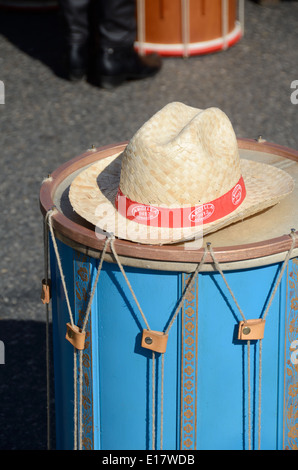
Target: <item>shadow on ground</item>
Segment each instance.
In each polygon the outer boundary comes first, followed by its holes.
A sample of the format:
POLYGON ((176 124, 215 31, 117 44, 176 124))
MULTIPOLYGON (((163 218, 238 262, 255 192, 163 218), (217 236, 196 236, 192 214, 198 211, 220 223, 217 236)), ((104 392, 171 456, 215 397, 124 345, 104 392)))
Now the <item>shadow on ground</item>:
MULTIPOLYGON (((44 322, 30 321, 0 320, 0 338, 5 348, 5 364, 0 364, 0 450, 47 450, 47 408, 46 355, 46 326, 44 322)), ((54 435, 53 427, 54 423, 54 404, 52 399, 51 402, 51 440, 54 435)), ((51 397, 53 394, 53 385, 51 380, 51 397)))
POLYGON ((65 73, 65 47, 63 31, 63 23, 59 8, 48 11, 36 11, 0 10, 0 35, 2 35, 17 48, 26 54, 43 63, 52 70, 54 74, 61 78, 66 78, 65 73))

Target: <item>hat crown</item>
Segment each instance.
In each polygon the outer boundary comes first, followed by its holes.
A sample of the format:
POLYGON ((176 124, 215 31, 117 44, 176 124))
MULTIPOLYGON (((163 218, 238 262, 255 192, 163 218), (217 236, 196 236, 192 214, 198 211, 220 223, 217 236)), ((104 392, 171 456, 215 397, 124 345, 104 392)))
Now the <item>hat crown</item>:
POLYGON ((241 176, 239 155, 237 141, 231 122, 224 112, 217 108, 210 108, 202 110, 176 102, 164 107, 142 126, 127 146, 123 154, 120 182, 120 188, 123 194, 130 199, 143 204, 173 207, 177 206, 202 204, 220 197, 231 189, 238 181, 241 176))

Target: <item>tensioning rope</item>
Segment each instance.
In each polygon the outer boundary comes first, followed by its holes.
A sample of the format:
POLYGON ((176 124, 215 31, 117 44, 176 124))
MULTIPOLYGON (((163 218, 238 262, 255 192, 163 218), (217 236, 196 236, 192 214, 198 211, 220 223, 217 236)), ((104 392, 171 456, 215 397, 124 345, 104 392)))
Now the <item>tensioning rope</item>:
MULTIPOLYGON (((101 254, 96 276, 89 299, 82 327, 79 332, 84 335, 87 325, 93 300, 106 252, 109 245, 116 261, 136 304, 148 331, 151 332, 149 324, 126 274, 115 248, 114 244, 115 238, 112 233, 106 238, 103 250, 101 254)), ((221 267, 215 256, 211 243, 207 243, 204 253, 183 293, 177 306, 169 321, 168 326, 164 329, 163 334, 168 335, 181 309, 189 291, 192 287, 205 262, 206 257, 209 251, 211 256, 216 270, 220 273, 229 292, 233 299, 243 321, 246 322, 245 316, 239 305, 235 296, 229 285, 221 267)), ((77 449, 77 436, 79 435, 79 449, 82 449, 82 368, 83 348, 78 349, 74 346, 74 449, 77 449), (77 411, 78 406, 77 379, 77 351, 79 354, 79 384, 80 388, 79 399, 79 421, 77 411), (78 432, 78 420, 79 422, 79 434, 78 432)), ((71 326, 75 329, 74 319, 71 308, 61 261, 52 222, 52 218, 57 209, 54 206, 46 215, 44 228, 45 272, 46 283, 48 284, 49 259, 47 238, 48 240, 48 230, 50 232, 56 257, 69 315, 71 326)), ((262 319, 265 321, 282 278, 285 270, 292 255, 296 242, 296 236, 295 231, 293 228, 291 232, 292 243, 284 261, 262 319)), ((156 433, 155 426, 155 422, 156 418, 155 413, 156 376, 155 355, 156 351, 152 350, 152 450, 155 450, 156 433)), ((251 380, 250 375, 250 340, 247 340, 248 408, 248 448, 251 449, 251 396, 250 384, 251 380)), ((258 392, 259 396, 258 403, 258 447, 260 450, 261 444, 261 390, 262 368, 262 338, 259 341, 259 383, 258 392)), ((161 355, 161 392, 160 433, 160 448, 162 451, 163 445, 163 416, 164 394, 164 351, 161 355)), ((50 444, 50 427, 49 372, 48 341, 47 343, 47 380, 48 384, 47 388, 48 432, 48 448, 50 444)), ((48 322, 48 305, 47 307, 47 324, 48 322)), ((48 340, 48 329, 47 331, 47 342, 48 340)))
MULTIPOLYGON (((77 435, 78 437, 78 419, 77 412, 78 404, 77 381, 77 352, 79 355, 79 384, 80 388, 79 399, 79 449, 82 449, 82 367, 83 349, 78 350, 75 346, 74 348, 74 450, 78 449, 77 435)), ((45 223, 49 228, 55 253, 59 271, 62 284, 68 309, 69 316, 71 324, 74 328, 74 317, 71 309, 68 292, 63 271, 61 260, 58 247, 55 236, 52 222, 52 218, 56 210, 54 207, 46 214, 45 223)), ((91 310, 92 303, 102 266, 106 251, 111 239, 110 238, 106 238, 95 280, 86 311, 82 327, 79 333, 84 334, 91 310)))
MULTIPOLYGON (((171 319, 167 328, 165 329, 164 334, 168 335, 173 325, 189 291, 192 288, 193 284, 205 261, 207 253, 207 247, 204 252, 201 260, 192 276, 191 280, 187 286, 173 315, 171 319)), ((114 246, 114 241, 112 238, 111 243, 111 248, 120 270, 122 274, 136 303, 144 321, 146 325, 148 331, 150 331, 149 325, 145 315, 141 308, 139 303, 130 283, 121 263, 117 253, 114 246)), ((152 424, 152 445, 154 451, 155 449, 155 397, 155 353, 156 352, 152 351, 152 405, 153 409, 152 424)), ((164 353, 162 353, 161 390, 161 420, 160 447, 161 451, 163 447, 163 412, 164 390, 163 384, 164 382, 164 353)))
MULTIPOLYGON (((265 321, 282 278, 285 270, 292 255, 296 242, 296 236, 295 229, 292 229, 290 235, 292 239, 292 243, 283 263, 265 311, 262 319, 265 321)), ((248 365, 247 363, 248 397, 248 447, 250 451, 252 447, 251 434, 251 395, 250 384, 251 380, 250 375, 251 370, 250 357, 250 340, 247 340, 247 357, 248 365)), ((259 374, 258 397, 258 448, 260 451, 261 445, 261 393, 262 371, 262 339, 259 339, 259 374)), ((219 263, 216 258, 210 243, 207 243, 208 248, 212 257, 215 267, 221 275, 227 288, 233 299, 243 320, 246 322, 245 316, 238 303, 233 292, 228 283, 219 263)))

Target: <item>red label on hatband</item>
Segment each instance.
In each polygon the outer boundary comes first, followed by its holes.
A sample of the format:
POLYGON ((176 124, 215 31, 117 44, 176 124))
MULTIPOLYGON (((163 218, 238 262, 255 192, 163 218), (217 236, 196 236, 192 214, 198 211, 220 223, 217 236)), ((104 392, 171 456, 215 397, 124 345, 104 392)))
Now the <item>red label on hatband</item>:
POLYGON ((246 192, 243 177, 241 177, 237 184, 227 193, 216 199, 207 203, 182 208, 172 207, 164 207, 146 204, 142 204, 131 200, 125 196, 119 188, 116 198, 115 204, 118 211, 124 217, 137 223, 151 226, 169 228, 186 228, 209 223, 220 219, 235 211, 241 204, 245 198, 246 192))

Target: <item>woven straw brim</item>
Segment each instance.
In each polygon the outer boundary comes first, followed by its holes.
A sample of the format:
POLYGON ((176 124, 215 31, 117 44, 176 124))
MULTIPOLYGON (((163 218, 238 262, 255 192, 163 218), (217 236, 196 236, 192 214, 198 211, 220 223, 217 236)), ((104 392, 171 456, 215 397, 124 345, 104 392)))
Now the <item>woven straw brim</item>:
POLYGON ((120 215, 115 208, 115 200, 119 185, 121 168, 121 154, 116 154, 95 163, 80 173, 73 181, 70 187, 69 198, 72 206, 76 213, 95 226, 98 233, 113 233, 116 237, 145 244, 171 244, 193 239, 218 230, 226 226, 244 219, 260 212, 278 203, 286 196, 291 193, 294 187, 294 182, 290 175, 281 169, 266 164, 244 159, 239 160, 246 188, 246 197, 242 204, 232 213, 214 222, 200 226, 185 228, 165 228, 151 227, 131 221, 120 215))

